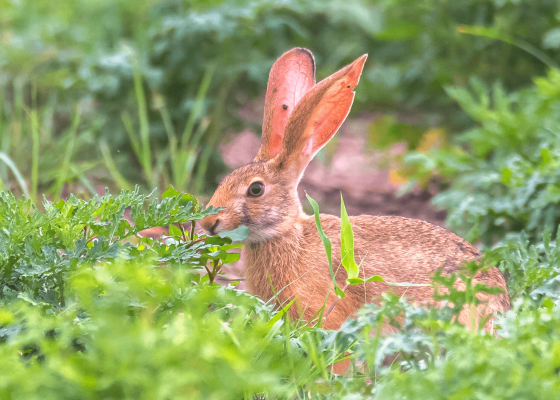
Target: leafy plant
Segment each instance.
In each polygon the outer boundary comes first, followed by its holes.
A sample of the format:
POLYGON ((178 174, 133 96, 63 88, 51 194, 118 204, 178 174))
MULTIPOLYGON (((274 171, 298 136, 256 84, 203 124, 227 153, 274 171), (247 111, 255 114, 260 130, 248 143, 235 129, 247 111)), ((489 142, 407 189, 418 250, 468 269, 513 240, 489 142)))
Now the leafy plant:
POLYGON ((451 398, 481 398, 504 399, 514 398, 527 399, 543 399, 554 396, 560 385, 557 372, 556 349, 558 330, 557 326, 560 321, 558 308, 544 308, 535 310, 520 302, 512 312, 500 321, 502 339, 498 340, 489 335, 472 335, 460 330, 447 330, 443 342, 448 351, 428 368, 411 369, 406 373, 401 373, 395 368, 377 386, 374 398, 446 399, 451 398))
POLYGON ((0 258, 0 297, 6 299, 23 298, 33 304, 38 304, 47 308, 62 309, 66 306, 65 283, 67 274, 81 265, 94 265, 101 261, 113 261, 132 258, 176 265, 180 264, 190 269, 203 269, 211 261, 212 266, 205 278, 213 281, 223 262, 232 262, 239 258, 239 253, 228 253, 227 250, 240 247, 226 235, 241 241, 246 235, 246 227, 240 227, 237 232, 225 232, 215 237, 199 236, 195 234, 196 221, 216 212, 220 209, 202 209, 193 196, 177 192, 171 187, 163 193, 161 201, 153 200, 144 211, 144 204, 150 196, 140 195, 137 187, 134 191, 123 190, 116 198, 108 194, 100 198, 96 196, 87 202, 74 197, 54 203, 44 200, 44 212, 39 211, 30 200, 17 199, 9 192, 0 193, 0 258), (141 232, 157 226, 169 226, 169 235, 158 239, 144 237, 141 232), (130 219, 124 218, 128 208, 130 212, 130 219))
POLYGON ((531 243, 525 234, 521 235, 519 240, 507 240, 497 245, 487 254, 494 263, 499 263, 500 269, 508 275, 508 291, 511 297, 527 297, 532 296, 540 299, 545 295, 554 300, 557 296, 554 292, 544 289, 556 281, 560 271, 560 237, 556 231, 556 240, 552 240, 551 232, 546 230, 541 240, 536 243, 531 243))
POLYGON ((556 145, 559 125, 560 93, 557 88, 560 82, 560 72, 552 69, 547 78, 536 78, 534 87, 508 94, 498 85, 494 86, 491 92, 478 80, 472 80, 470 89, 449 88, 448 92, 479 125, 457 137, 458 144, 443 150, 433 150, 429 155, 414 153, 408 156, 408 162, 417 164, 419 175, 435 171, 444 179, 452 182, 451 187, 434 197, 434 204, 448 211, 447 224, 471 241, 481 240, 487 247, 506 237, 518 238, 523 230, 530 241, 538 240, 546 229, 553 230, 560 224, 560 174, 560 154, 556 145))
POLYGON ((21 301, 14 301, 2 310, 0 324, 0 352, 2 356, 0 394, 4 398, 21 399, 25 398, 62 399, 103 397, 153 399, 227 399, 252 398, 253 393, 266 393, 270 395, 286 395, 294 392, 290 385, 280 379, 291 370, 304 373, 311 363, 290 348, 279 334, 281 325, 267 325, 274 313, 256 298, 234 289, 210 285, 194 285, 191 276, 184 268, 167 264, 159 267, 137 260, 97 264, 96 269, 80 263, 70 274, 67 287, 69 299, 66 309, 61 313, 48 314, 21 301), (22 378, 29 381, 27 385, 20 385, 22 378))
MULTIPOLYGON (((227 252, 248 235, 245 228, 212 237, 195 235, 195 221, 218 210, 201 208, 193 197, 170 188, 144 208, 148 196, 140 195, 138 189, 82 201, 73 196, 55 203, 46 201, 42 213, 27 199, 17 199, 9 193, 0 195, 2 309, 0 313, 0 396, 14 399, 45 398, 62 399, 112 397, 117 399, 242 398, 300 398, 325 399, 413 397, 434 398, 458 396, 472 386, 497 398, 542 396, 552 393, 559 384, 555 351, 558 314, 555 279, 534 281, 512 274, 512 278, 538 287, 529 294, 535 300, 517 301, 514 311, 498 318, 501 340, 480 330, 466 330, 455 318, 462 307, 475 307, 478 292, 495 293, 473 282, 473 278, 486 262, 470 264, 466 270, 448 277, 434 276, 433 286, 446 288, 439 294, 440 308, 414 305, 394 295, 385 295, 379 305, 369 304, 337 331, 327 331, 314 324, 294 324, 286 315, 290 304, 276 311, 259 299, 235 288, 211 284, 222 263, 234 261, 239 255, 227 252), (158 240, 144 237, 141 230, 155 226, 168 226, 169 233, 158 240), (350 368, 342 375, 333 375, 333 363, 350 360, 350 368), (465 291, 456 290, 457 279, 464 281, 465 291), (500 379, 499 385, 483 376, 500 379), (204 277, 196 271, 208 267, 204 277), (124 218, 126 209, 130 209, 130 219, 124 218), (529 383, 520 383, 520 375, 529 383)), ((555 264, 556 248, 545 238, 550 265, 555 264)), ((353 240, 346 240, 346 250, 351 249, 353 240)))

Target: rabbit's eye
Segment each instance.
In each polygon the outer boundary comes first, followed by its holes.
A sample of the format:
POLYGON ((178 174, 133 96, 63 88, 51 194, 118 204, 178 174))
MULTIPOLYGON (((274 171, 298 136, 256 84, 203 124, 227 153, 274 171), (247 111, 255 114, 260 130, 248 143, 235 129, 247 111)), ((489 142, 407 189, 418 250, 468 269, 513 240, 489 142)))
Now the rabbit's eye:
POLYGON ((261 196, 264 192, 264 184, 261 182, 256 181, 258 182, 254 182, 249 186, 248 191, 248 196, 253 197, 257 197, 261 196))

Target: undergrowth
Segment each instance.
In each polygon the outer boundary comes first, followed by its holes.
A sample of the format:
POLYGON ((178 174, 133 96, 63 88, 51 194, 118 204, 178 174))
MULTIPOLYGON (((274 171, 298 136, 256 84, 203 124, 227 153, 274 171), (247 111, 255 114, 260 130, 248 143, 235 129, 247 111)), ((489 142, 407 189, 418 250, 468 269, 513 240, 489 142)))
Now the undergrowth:
MULTIPOLYGON (((42 212, 28 201, 3 192, 0 203, 1 260, 0 361, 0 397, 8 399, 239 399, 268 398, 272 399, 501 398, 546 398, 558 390, 560 311, 557 305, 559 285, 552 279, 518 279, 520 265, 540 264, 543 271, 559 257, 548 237, 544 255, 523 244, 518 247, 523 259, 511 258, 502 260, 502 266, 523 289, 514 293, 514 309, 494 321, 494 335, 458 324, 456 316, 463 304, 470 305, 484 288, 466 284, 466 291, 451 290, 457 277, 433 276, 433 284, 449 287, 440 309, 419 307, 387 292, 379 305, 369 304, 337 331, 322 330, 321 324, 290 320, 285 312, 231 285, 224 287, 213 282, 223 262, 235 261, 240 254, 230 252, 248 233, 242 228, 213 237, 195 234, 196 221, 218 209, 202 209, 194 197, 169 189, 157 200, 130 190, 85 201, 73 197, 54 203, 46 201, 42 212), (157 240, 142 236, 142 230, 165 225, 170 233, 157 240), (349 359, 350 366, 343 375, 333 374, 333 363, 349 359)), ((474 263, 461 273, 461 280, 469 282, 481 266, 474 263)))

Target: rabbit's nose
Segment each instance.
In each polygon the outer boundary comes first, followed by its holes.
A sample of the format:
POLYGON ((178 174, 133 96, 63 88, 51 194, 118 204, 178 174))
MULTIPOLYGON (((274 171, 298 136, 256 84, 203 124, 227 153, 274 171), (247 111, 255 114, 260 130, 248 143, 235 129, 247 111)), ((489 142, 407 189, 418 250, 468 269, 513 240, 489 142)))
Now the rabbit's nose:
POLYGON ((218 219, 216 219, 216 221, 213 226, 209 229, 210 234, 212 235, 216 235, 218 226, 219 226, 220 220, 218 219))
POLYGON ((207 216, 201 220, 201 225, 204 230, 212 235, 214 235, 217 233, 216 230, 218 227, 220 222, 218 218, 214 215, 210 216, 207 216))

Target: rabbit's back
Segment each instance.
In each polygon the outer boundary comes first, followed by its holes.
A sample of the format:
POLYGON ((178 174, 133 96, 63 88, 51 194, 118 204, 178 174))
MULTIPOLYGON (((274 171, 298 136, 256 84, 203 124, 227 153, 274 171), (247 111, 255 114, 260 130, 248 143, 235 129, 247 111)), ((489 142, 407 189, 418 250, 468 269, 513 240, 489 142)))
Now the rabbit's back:
MULTIPOLYGON (((480 256, 480 252, 468 242, 447 230, 424 221, 394 216, 373 216, 363 215, 350 218, 354 236, 355 257, 357 264, 361 264, 359 277, 366 278, 375 275, 379 275, 389 282, 406 282, 420 284, 430 283, 430 278, 439 268, 446 275, 457 271, 463 262, 474 260, 480 256)), ((350 286, 347 291, 347 297, 336 306, 340 318, 334 318, 343 321, 366 302, 378 302, 383 292, 392 291, 417 303, 432 302, 433 287, 397 286, 390 286, 382 282, 370 282, 364 285, 350 286)), ((303 264, 310 266, 319 264, 314 273, 310 273, 310 281, 314 276, 323 286, 329 284, 330 274, 323 247, 313 218, 307 218, 303 224, 304 246, 307 250, 303 252, 305 260, 303 264)), ((333 266, 340 286, 345 286, 346 272, 340 265, 340 219, 331 215, 321 215, 321 225, 332 243, 333 266)), ((499 270, 494 267, 487 271, 478 273, 475 280, 491 286, 497 286, 506 290, 505 280, 499 270)), ((492 312, 509 310, 509 301, 506 294, 491 297, 481 296, 490 301, 488 310, 492 312)), ((314 295, 306 296, 305 288, 300 286, 300 290, 310 302, 314 295)))
MULTIPOLYGON (((430 274, 439 268, 443 268, 443 273, 451 273, 456 271, 463 261, 475 259, 480 256, 480 252, 468 242, 447 230, 424 221, 394 216, 376 216, 362 215, 350 218, 354 236, 355 258, 358 265, 361 261, 367 275, 382 275, 386 280, 396 282, 428 283, 430 274)), ((321 214, 321 225, 333 244, 333 264, 340 265, 340 219, 334 216, 321 214)), ((304 225, 305 242, 324 251, 313 218, 308 218, 304 225)))

